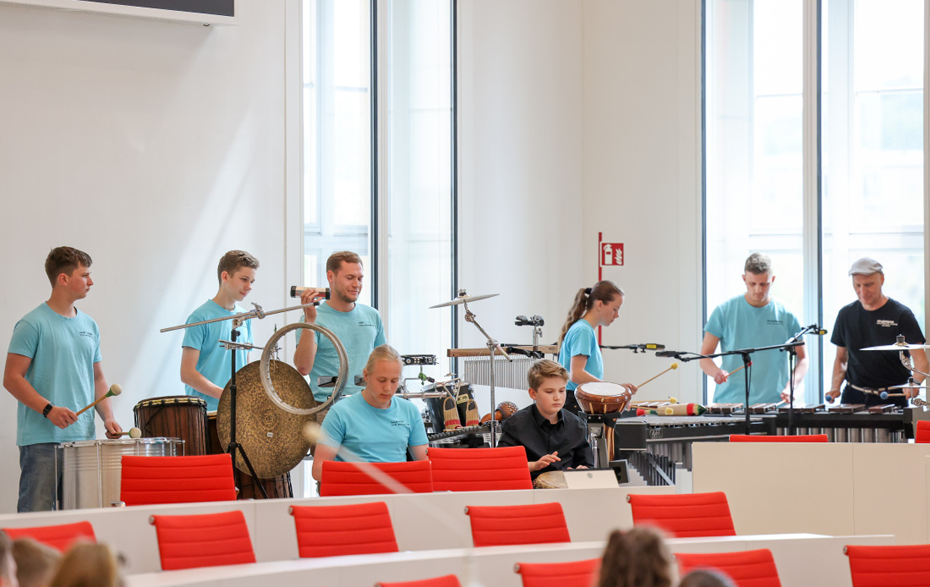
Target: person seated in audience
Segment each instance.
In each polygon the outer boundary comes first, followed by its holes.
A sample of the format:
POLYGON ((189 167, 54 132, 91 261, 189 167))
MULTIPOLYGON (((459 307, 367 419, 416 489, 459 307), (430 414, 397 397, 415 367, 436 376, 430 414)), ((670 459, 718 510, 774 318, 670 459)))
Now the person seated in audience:
POLYGON ((61 559, 61 554, 57 550, 28 537, 14 540, 12 546, 12 554, 16 564, 16 573, 19 587, 47 587, 54 576, 61 559))
POLYGON ((684 576, 679 584, 679 587, 736 587, 735 583, 727 576, 714 570, 704 569, 699 569, 690 572, 684 576))
POLYGON ((584 420, 567 410, 562 409, 566 401, 566 385, 569 380, 569 372, 560 364, 551 360, 544 359, 535 362, 528 372, 528 392, 534 403, 520 410, 503 422, 498 446, 522 446, 526 449, 529 469, 533 478, 545 472, 557 470, 586 469, 594 466, 593 454, 587 439, 587 429, 584 420))
POLYGON ((123 581, 119 568, 118 560, 108 545, 88 542, 80 542, 74 544, 65 554, 49 587, 123 587, 123 581))
POLYGON ((389 345, 380 345, 371 352, 363 372, 366 385, 361 392, 340 400, 332 407, 323 422, 313 461, 312 476, 316 481, 321 481, 323 461, 406 462, 408 449, 413 460, 426 460, 428 442, 423 422, 418 409, 410 401, 395 395, 399 385, 403 365, 399 353, 389 345))
POLYGON ((636 527, 626 532, 615 530, 610 535, 601 562, 599 575, 595 587, 672 587, 677 577, 671 554, 666 545, 663 536, 658 530, 648 527, 636 527))
POLYGON ((0 531, 0 587, 17 587, 18 584, 16 574, 16 564, 12 555, 12 542, 4 532, 0 531))

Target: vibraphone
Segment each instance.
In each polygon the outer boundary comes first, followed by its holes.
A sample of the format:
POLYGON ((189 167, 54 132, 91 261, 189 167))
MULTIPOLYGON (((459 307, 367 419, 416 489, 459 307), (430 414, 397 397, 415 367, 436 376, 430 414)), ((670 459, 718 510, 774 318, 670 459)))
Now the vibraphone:
MULTIPOLYGON (((617 419, 614 427, 614 451, 611 460, 626 459, 630 466, 634 467, 649 485, 674 485, 676 467, 683 467, 691 471, 691 446, 693 442, 718 441, 728 441, 730 434, 745 434, 745 419, 741 416, 642 416, 617 419)), ((751 434, 764 434, 774 432, 774 428, 761 416, 751 416, 751 434)))
MULTIPOLYGON (((922 407, 897 408, 888 406, 868 408, 860 405, 842 405, 826 409, 822 406, 794 408, 793 420, 796 434, 826 434, 830 442, 895 443, 906 442, 915 436, 916 423, 921 420, 930 420, 930 412, 922 407)), ((775 415, 767 417, 773 420, 768 434, 788 435, 788 410, 782 407, 775 415)))

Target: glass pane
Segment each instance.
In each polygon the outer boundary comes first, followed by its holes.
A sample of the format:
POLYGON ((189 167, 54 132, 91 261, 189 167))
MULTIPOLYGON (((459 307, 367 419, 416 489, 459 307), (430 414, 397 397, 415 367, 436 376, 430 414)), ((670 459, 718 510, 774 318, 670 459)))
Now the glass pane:
MULTIPOLYGON (((802 322, 803 286, 802 237, 803 224, 802 87, 803 75, 802 0, 707 0, 707 183, 705 232, 707 241, 707 314, 727 299, 747 293, 741 277, 745 260, 754 251, 771 256, 776 280, 772 287, 772 295, 789 308, 802 322)), ((714 381, 708 380, 708 401, 713 401, 714 381)))
MULTIPOLYGON (((389 282, 389 339, 404 354, 437 354, 441 365, 424 369, 430 376, 441 377, 450 370, 444 351, 451 346, 451 308, 427 310, 429 306, 449 299, 452 294, 452 214, 452 107, 451 2, 447 0, 394 0, 389 3, 388 111, 390 225, 388 249, 391 278, 389 282)), ((408 367, 404 376, 413 377, 417 371, 408 367)), ((415 382, 410 390, 420 388, 415 382)))

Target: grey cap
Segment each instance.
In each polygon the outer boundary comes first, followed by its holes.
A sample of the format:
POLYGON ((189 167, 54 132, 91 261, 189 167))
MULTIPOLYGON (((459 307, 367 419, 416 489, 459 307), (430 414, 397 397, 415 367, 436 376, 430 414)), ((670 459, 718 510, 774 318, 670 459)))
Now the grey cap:
POLYGON ((876 273, 883 273, 883 266, 877 261, 867 257, 863 257, 854 262, 849 270, 848 275, 851 276, 858 274, 869 275, 876 273))

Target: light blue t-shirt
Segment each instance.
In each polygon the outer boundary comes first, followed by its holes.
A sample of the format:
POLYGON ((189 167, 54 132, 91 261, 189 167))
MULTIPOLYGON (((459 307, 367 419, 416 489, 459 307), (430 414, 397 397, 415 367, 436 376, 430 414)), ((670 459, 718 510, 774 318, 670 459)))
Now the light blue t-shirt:
MULTIPOLYGON (((570 327, 563 340, 559 355, 559 363, 571 373, 571 360, 573 356, 583 355, 588 357, 585 368, 586 372, 599 379, 603 379, 604 368, 602 355, 594 328, 586 319, 582 318, 577 321, 570 327)), ((573 391, 578 385, 569 380, 566 386, 567 391, 573 391)))
MULTIPOLYGON (((44 303, 16 322, 8 352, 33 359, 24 377, 39 393, 55 406, 66 407, 76 412, 94 401, 94 364, 101 361, 99 328, 94 320, 78 310, 73 318, 61 316, 44 303)), ((24 446, 41 443, 57 443, 92 439, 95 435, 94 418, 95 410, 91 409, 82 414, 75 423, 64 429, 59 429, 41 414, 29 408, 24 403, 17 403, 17 446, 24 446)))
MULTIPOLYGON (((355 376, 361 376, 370 354, 376 347, 386 343, 382 321, 378 311, 368 306, 357 303, 351 312, 341 312, 334 309, 325 302, 318 307, 317 324, 331 330, 345 347, 349 363, 349 374, 342 395, 354 395, 363 388, 355 384, 355 376)), ((314 331, 317 347, 313 367, 309 376, 310 384, 317 402, 324 402, 332 393, 332 388, 318 388, 318 377, 334 377, 338 375, 339 363, 336 351, 329 339, 319 332, 314 331)), ((297 341, 303 332, 302 328, 297 333, 297 341)))
MULTIPOLYGON (((752 307, 741 294, 725 302, 716 308, 711 315, 704 330, 720 339, 720 350, 724 352, 739 349, 783 344, 801 330, 799 320, 779 302, 773 300, 762 308, 752 307)), ((751 354, 750 404, 779 402, 781 392, 788 382, 788 354, 777 350, 766 350, 751 354)), ((743 403, 745 399, 745 377, 743 371, 731 376, 727 382, 716 387, 713 400, 718 403, 743 403)), ((743 365, 742 358, 738 356, 727 356, 722 359, 722 368, 730 373, 743 365)))
MULTIPOLYGON (((227 320, 191 327, 184 330, 185 335, 181 346, 200 350, 196 370, 214 384, 222 388, 226 385, 231 377, 232 352, 236 352, 236 367, 237 371, 248 363, 248 351, 244 350, 230 351, 220 345, 219 340, 231 340, 233 320, 227 320)), ((228 311, 211 299, 195 310, 186 321, 187 324, 238 314, 247 311, 237 305, 233 311, 228 311)), ((219 399, 208 396, 185 384, 186 395, 203 398, 207 403, 207 411, 217 410, 219 399)), ((237 342, 252 344, 252 334, 251 323, 249 319, 240 327, 237 342)))
MULTIPOLYGON (((337 402, 328 412, 322 424, 323 437, 319 443, 334 448, 345 447, 365 462, 406 462, 407 447, 426 445, 428 441, 422 419, 417 408, 409 401, 395 396, 388 409, 380 409, 370 405, 360 392, 337 402)), ((337 454, 336 460, 346 460, 337 454)))

